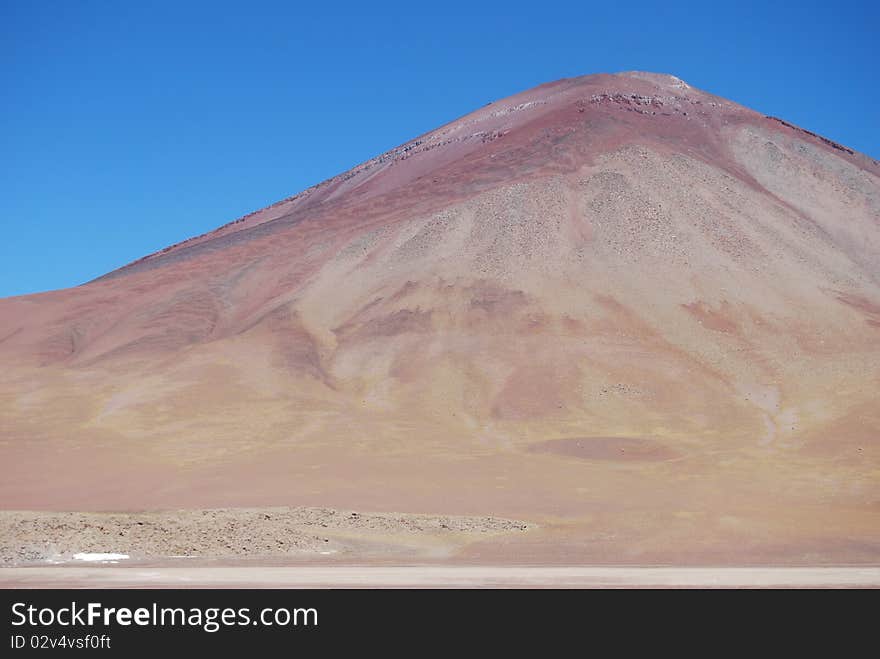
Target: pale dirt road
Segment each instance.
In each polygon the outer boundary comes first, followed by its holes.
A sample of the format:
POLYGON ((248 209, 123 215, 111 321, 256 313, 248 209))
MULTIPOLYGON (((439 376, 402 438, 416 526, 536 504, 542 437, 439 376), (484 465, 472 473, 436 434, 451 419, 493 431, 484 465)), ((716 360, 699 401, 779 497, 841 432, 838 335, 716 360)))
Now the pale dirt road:
POLYGON ((155 568, 119 567, 32 567, 0 569, 0 588, 319 588, 707 588, 880 588, 880 567, 611 567, 491 567, 469 566, 375 567, 274 567, 252 568, 231 567, 155 568))

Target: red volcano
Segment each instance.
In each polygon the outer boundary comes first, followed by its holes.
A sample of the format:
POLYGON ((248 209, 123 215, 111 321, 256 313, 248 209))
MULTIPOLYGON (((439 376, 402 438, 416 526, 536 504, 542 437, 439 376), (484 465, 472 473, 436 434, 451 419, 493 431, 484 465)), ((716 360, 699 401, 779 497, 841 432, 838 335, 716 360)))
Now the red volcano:
POLYGON ((75 289, 0 300, 0 454, 3 466, 0 502, 3 508, 80 510, 290 505, 338 506, 365 510, 508 516, 535 522, 541 529, 505 544, 487 541, 462 558, 552 562, 876 562, 880 557, 880 164, 810 132, 692 88, 673 76, 627 72, 562 80, 498 101, 277 204, 147 257, 75 289))

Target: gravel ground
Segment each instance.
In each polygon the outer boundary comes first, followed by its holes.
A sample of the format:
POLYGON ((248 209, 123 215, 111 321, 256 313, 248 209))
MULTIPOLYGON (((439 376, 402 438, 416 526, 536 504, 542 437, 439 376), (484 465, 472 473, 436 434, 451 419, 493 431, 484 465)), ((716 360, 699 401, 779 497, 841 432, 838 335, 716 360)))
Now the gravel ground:
POLYGON ((130 513, 93 513, 0 511, 0 564, 9 566, 74 560, 74 554, 123 554, 135 559, 147 560, 170 557, 216 558, 301 556, 355 552, 359 541, 405 545, 412 540, 456 544, 498 533, 526 531, 526 523, 491 517, 432 516, 395 513, 367 513, 320 508, 265 508, 261 509, 224 509, 130 513))

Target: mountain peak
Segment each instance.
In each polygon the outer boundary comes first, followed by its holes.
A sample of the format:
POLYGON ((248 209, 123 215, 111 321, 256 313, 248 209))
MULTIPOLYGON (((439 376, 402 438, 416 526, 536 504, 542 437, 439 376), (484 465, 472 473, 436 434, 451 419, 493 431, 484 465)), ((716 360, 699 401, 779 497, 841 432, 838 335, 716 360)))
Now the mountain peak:
MULTIPOLYGON (((670 74, 631 71, 614 74, 596 74, 558 80, 495 101, 301 192, 224 225, 215 230, 170 246, 105 276, 112 277, 151 268, 166 261, 204 252, 206 243, 218 240, 242 240, 259 226, 260 234, 271 230, 269 224, 280 230, 301 219, 339 216, 339 209, 360 207, 363 220, 380 208, 374 204, 381 199, 381 212, 423 212, 443 206, 450 197, 475 194, 493 186, 550 171, 570 171, 599 154, 630 144, 684 151, 728 169, 737 178, 743 174, 725 143, 729 134, 748 125, 766 128, 769 119, 743 106, 699 90, 670 74)), ((772 128, 800 132, 800 137, 824 147, 834 148, 861 165, 880 173, 877 163, 823 138, 778 120, 772 128)))
POLYGON ((641 71, 625 71, 616 75, 618 75, 630 78, 652 82, 657 85, 674 89, 688 90, 692 87, 683 80, 671 74, 641 71))

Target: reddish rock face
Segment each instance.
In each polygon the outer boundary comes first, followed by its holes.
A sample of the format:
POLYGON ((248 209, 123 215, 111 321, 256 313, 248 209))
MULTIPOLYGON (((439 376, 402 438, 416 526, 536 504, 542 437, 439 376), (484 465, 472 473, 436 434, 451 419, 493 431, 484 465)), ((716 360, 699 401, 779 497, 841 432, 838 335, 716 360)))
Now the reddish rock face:
POLYGON ((560 80, 491 104, 313 188, 73 289, 0 300, 0 507, 28 509, 132 509, 213 506, 310 505, 409 512, 506 515, 543 524, 547 535, 479 550, 482 557, 577 562, 875 562, 880 559, 880 405, 880 164, 831 141, 691 87, 670 75, 627 73, 560 80))

